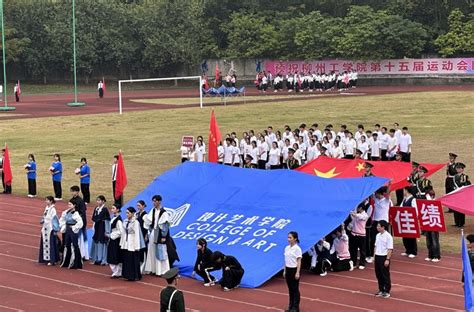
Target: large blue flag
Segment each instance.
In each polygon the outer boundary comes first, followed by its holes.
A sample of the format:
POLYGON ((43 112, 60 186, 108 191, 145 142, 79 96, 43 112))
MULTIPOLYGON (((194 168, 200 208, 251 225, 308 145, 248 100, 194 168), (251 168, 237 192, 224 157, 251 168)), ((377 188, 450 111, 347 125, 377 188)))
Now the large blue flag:
POLYGON ((465 309, 470 312, 474 310, 473 299, 474 297, 472 281, 472 271, 469 254, 468 253, 463 231, 462 230, 461 239, 462 249, 463 271, 464 289, 464 293, 465 309))
POLYGON ((214 251, 219 250, 225 254, 235 256, 243 266, 245 272, 242 282, 243 287, 258 287, 281 270, 284 263, 283 251, 287 244, 287 232, 298 231, 302 250, 306 251, 320 239, 342 223, 350 211, 356 207, 359 203, 389 180, 382 178, 326 179, 288 170, 274 170, 268 171, 237 168, 209 163, 186 162, 164 173, 158 177, 143 191, 124 206, 134 206, 138 200, 145 200, 148 210, 153 207, 151 199, 154 194, 163 196, 163 207, 175 209, 171 234, 174 238, 181 261, 177 264, 182 275, 191 276, 196 257, 196 239, 203 237, 209 242, 209 248, 214 251))

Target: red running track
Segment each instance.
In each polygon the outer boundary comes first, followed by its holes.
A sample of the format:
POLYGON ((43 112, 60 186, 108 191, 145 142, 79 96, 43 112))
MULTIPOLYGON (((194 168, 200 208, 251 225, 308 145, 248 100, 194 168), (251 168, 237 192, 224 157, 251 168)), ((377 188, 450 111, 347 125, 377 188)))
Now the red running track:
MULTIPOLYGON (((111 270, 106 266, 97 266, 86 263, 83 270, 69 270, 53 266, 48 266, 37 263, 40 228, 39 222, 44 204, 42 200, 0 194, 0 211, 4 217, 0 219, 0 311, 39 311, 47 306, 49 311, 129 311, 159 311, 159 293, 166 282, 157 277, 146 276, 138 282, 110 279, 111 270)), ((409 311, 422 312, 463 311, 463 294, 461 280, 461 257, 457 255, 444 255, 440 263, 428 263, 423 260, 426 255, 424 251, 414 260, 399 256, 401 250, 395 250, 391 269, 392 281, 392 297, 388 299, 375 298, 373 294, 377 289, 373 266, 369 265, 365 270, 355 270, 351 272, 330 273, 325 278, 303 271, 300 285, 301 297, 301 311, 409 311)), ((285 281, 280 277, 275 277, 258 289, 237 289, 228 293, 223 292, 217 287, 205 288, 198 281, 186 278, 179 279, 179 288, 184 291, 187 311, 224 311, 228 312, 255 311, 282 311, 287 305, 288 296, 285 281)), ((58 215, 65 208, 66 204, 62 202, 57 205, 58 215)), ((87 211, 90 219, 92 208, 87 211)), ((418 246, 423 250, 423 242, 418 246)))
MULTIPOLYGON (((0 113, 0 120, 45 117, 77 115, 107 113, 118 112, 118 92, 107 92, 105 97, 101 99, 94 93, 87 93, 79 94, 78 101, 87 103, 84 107, 70 107, 65 104, 74 100, 72 94, 53 94, 22 96, 21 102, 15 104, 13 98, 9 99, 9 104, 16 107, 15 111, 0 113)), ((131 102, 132 99, 163 98, 190 97, 196 97, 196 103, 198 103, 198 94, 197 90, 184 89, 167 89, 169 90, 149 91, 132 91, 123 92, 123 112, 130 111, 164 109, 172 109, 190 107, 197 107, 198 104, 181 105, 157 104, 150 104, 131 102)), ((343 96, 354 96, 377 95, 397 93, 432 91, 474 91, 474 85, 461 85, 457 86, 406 86, 384 87, 362 87, 342 92, 333 91, 320 93, 316 92, 312 93, 315 100, 320 97, 343 96)), ((249 88, 246 95, 261 95, 261 99, 248 101, 245 103, 270 103, 274 101, 265 99, 265 96, 270 96, 275 94, 270 91, 263 95, 253 88, 249 88)), ((291 96, 286 101, 303 100, 309 99, 300 95, 308 95, 308 92, 295 94, 291 92, 291 96)), ((227 98, 227 105, 244 104, 233 102, 231 98, 227 98)), ((1 101, 0 105, 4 105, 1 101)))

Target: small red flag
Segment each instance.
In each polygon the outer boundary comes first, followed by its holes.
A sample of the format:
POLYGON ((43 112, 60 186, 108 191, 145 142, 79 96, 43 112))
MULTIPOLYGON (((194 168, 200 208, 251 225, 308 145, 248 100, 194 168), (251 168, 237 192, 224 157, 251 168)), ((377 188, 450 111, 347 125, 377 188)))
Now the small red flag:
POLYGON ((106 89, 106 84, 104 76, 102 81, 103 83, 103 90, 105 93, 106 89))
POLYGON ((211 162, 217 163, 218 159, 218 153, 217 149, 220 141, 221 141, 221 134, 218 127, 217 121, 215 117, 214 111, 212 111, 211 116, 210 125, 209 138, 208 157, 208 161, 211 162))
POLYGON ((121 152, 119 152, 118 156, 117 169, 116 176, 115 193, 114 195, 116 200, 117 200, 123 195, 125 187, 126 187, 127 183, 127 178, 125 169, 123 159, 121 152))
POLYGON ((215 79, 216 83, 218 82, 220 78, 220 74, 218 64, 216 61, 215 74, 215 79))
POLYGON ((12 183, 12 173, 10 161, 9 152, 7 144, 5 144, 5 151, 3 159, 3 167, 4 181, 6 185, 11 185, 12 183))
POLYGON ((21 93, 21 89, 20 82, 18 79, 17 84, 17 91, 20 96, 21 93))

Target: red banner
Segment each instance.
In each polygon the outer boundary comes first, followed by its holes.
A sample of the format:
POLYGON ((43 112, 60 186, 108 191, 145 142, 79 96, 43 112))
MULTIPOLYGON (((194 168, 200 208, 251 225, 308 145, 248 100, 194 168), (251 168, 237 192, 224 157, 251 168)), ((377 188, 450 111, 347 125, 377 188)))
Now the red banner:
POLYGON ((421 231, 446 232, 446 227, 442 205, 440 201, 416 199, 418 213, 418 217, 421 231))
POLYGON ((393 237, 416 238, 420 238, 420 227, 418 221, 416 208, 412 207, 390 207, 389 213, 390 223, 393 229, 393 237))

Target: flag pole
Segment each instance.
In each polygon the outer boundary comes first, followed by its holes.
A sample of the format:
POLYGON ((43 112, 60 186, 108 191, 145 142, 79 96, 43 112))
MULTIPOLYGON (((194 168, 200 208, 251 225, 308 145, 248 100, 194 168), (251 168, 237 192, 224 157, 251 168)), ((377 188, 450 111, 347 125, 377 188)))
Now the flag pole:
POLYGON ((8 92, 7 91, 6 69, 6 50, 5 41, 4 20, 4 5, 3 0, 0 0, 0 10, 1 20, 2 42, 2 46, 3 68, 3 86, 4 102, 4 106, 0 107, 0 111, 11 111, 16 109, 16 107, 10 106, 8 106, 7 97, 8 92))
POLYGON ((74 102, 68 103, 67 104, 68 106, 75 107, 85 106, 85 102, 78 102, 77 97, 78 99, 77 84, 76 63, 76 26, 75 5, 75 0, 73 0, 72 3, 72 26, 73 48, 73 61, 74 83, 74 102))

